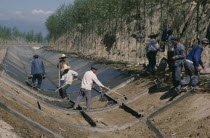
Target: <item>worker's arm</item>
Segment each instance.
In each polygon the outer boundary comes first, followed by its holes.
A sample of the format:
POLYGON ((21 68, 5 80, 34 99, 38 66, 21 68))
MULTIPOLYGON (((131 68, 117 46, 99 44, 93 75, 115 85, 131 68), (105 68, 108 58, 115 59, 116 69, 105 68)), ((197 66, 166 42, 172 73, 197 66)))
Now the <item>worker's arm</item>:
POLYGON ((93 80, 98 86, 99 84, 99 86, 104 88, 105 87, 98 79, 96 75, 93 76, 93 80))
POLYGON ((35 74, 34 73, 34 61, 32 61, 31 66, 31 75, 35 74))
POLYGON ((43 75, 45 75, 45 67, 43 62, 42 60, 42 65, 43 75))
POLYGON ((184 46, 181 46, 180 50, 180 54, 173 57, 176 57, 173 59, 177 60, 180 59, 184 59, 186 56, 185 52, 186 53, 184 46))

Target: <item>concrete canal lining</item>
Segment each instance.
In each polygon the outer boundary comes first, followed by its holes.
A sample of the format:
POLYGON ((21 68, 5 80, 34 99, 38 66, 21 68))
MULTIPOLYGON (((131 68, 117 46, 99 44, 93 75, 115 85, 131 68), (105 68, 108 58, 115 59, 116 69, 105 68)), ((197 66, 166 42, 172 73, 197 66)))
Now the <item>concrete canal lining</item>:
MULTIPOLYGON (((33 60, 33 56, 34 54, 38 54, 43 61, 45 66, 46 74, 47 77, 43 81, 42 85, 43 93, 45 92, 50 93, 55 94, 55 92, 53 92, 57 89, 58 83, 58 71, 57 64, 61 55, 61 53, 56 52, 52 51, 48 51, 44 49, 40 48, 41 49, 35 49, 31 47, 18 46, 8 47, 3 63, 3 68, 6 72, 16 80, 24 84, 28 79, 29 74, 30 76, 31 66, 31 61, 33 60)), ((71 66, 71 69, 78 72, 79 76, 77 77, 82 78, 85 72, 88 71, 93 64, 97 66, 98 70, 97 75, 99 80, 105 85, 111 87, 109 88, 114 88, 122 84, 127 82, 133 78, 133 76, 129 73, 118 70, 111 68, 106 65, 102 64, 98 64, 94 62, 78 58, 70 57, 67 58, 71 66)), ((67 92, 71 100, 75 101, 75 98, 78 96, 81 82, 82 81, 78 80, 73 83, 71 87, 68 88, 67 92)), ((100 94, 96 90, 92 90, 92 97, 96 96, 100 94)), ((97 89, 97 85, 92 86, 97 89)))

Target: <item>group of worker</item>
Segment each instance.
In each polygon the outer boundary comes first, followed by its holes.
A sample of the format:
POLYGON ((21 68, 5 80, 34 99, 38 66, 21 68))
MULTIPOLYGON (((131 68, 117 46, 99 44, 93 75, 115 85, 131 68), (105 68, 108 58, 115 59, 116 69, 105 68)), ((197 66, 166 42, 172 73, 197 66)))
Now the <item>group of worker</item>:
MULTIPOLYGON (((90 109, 91 99, 91 91, 93 83, 95 83, 101 87, 102 88, 106 88, 98 79, 95 73, 96 73, 98 69, 97 68, 96 66, 92 66, 89 71, 86 71, 82 79, 80 92, 79 95, 76 100, 74 107, 74 109, 78 109, 79 103, 80 105, 81 100, 86 99, 86 108, 84 109, 88 110, 90 109)), ((67 100, 69 99, 66 91, 70 85, 71 85, 74 80, 78 79, 78 74, 76 71, 70 70, 70 65, 68 61, 65 59, 67 58, 65 54, 62 54, 57 65, 57 66, 59 69, 59 85, 60 83, 58 90, 59 88, 59 93, 61 97, 67 100)), ((34 55, 34 58, 31 65, 31 71, 32 83, 34 84, 37 79, 38 83, 37 88, 40 89, 41 87, 42 79, 45 78, 45 68, 42 60, 40 60, 38 55, 34 55)))
MULTIPOLYGON (((174 89, 177 93, 180 93, 182 87, 190 83, 191 81, 191 86, 194 87, 198 84, 199 74, 200 70, 205 67, 201 59, 201 55, 205 47, 209 44, 209 40, 207 38, 203 38, 198 45, 194 46, 187 56, 184 45, 179 42, 179 38, 175 36, 171 36, 172 32, 169 32, 168 38, 166 42, 168 46, 168 61, 169 69, 172 73, 172 78, 174 89), (185 70, 185 78, 181 81, 181 73, 184 66, 185 70)), ((59 69, 59 92, 61 97, 67 100, 68 98, 66 91, 75 79, 78 79, 78 74, 76 71, 70 70, 70 65, 66 58, 67 58, 65 54, 62 54, 57 65, 59 69)), ((92 66, 89 71, 85 72, 85 73, 82 79, 80 93, 76 100, 74 107, 76 109, 83 98, 86 98, 86 106, 87 110, 90 109, 91 93, 92 86, 94 82, 102 88, 107 88, 100 82, 95 74, 97 72, 97 68, 94 66, 92 66)), ((145 71, 145 72, 150 74, 155 72, 156 58, 157 52, 161 49, 156 39, 157 35, 150 35, 149 37, 150 39, 146 46, 147 57, 149 61, 149 63, 145 71)), ((40 60, 38 55, 34 55, 34 59, 31 65, 31 71, 32 83, 34 84, 37 79, 38 81, 37 89, 41 88, 42 79, 45 78, 45 68, 42 60, 40 60)))
MULTIPOLYGON (((197 45, 193 46, 192 50, 187 55, 185 49, 184 45, 179 42, 179 38, 175 36, 171 36, 172 34, 172 30, 168 31, 168 36, 166 41, 167 47, 168 45, 167 60, 169 71, 173 73, 172 74, 173 89, 178 93, 180 93, 182 87, 190 83, 191 81, 191 86, 193 87, 197 86, 200 75, 199 74, 199 73, 203 67, 203 70, 205 67, 202 61, 201 56, 204 49, 209 44, 209 40, 206 38, 201 39, 200 43, 197 45), (182 70, 183 66, 185 70, 185 75, 186 75, 182 81, 181 78, 181 74, 182 70)), ((146 50, 147 56, 149 63, 144 73, 151 74, 155 72, 156 58, 157 52, 160 51, 160 46, 157 40, 156 39, 157 35, 150 35, 149 38, 148 42, 146 46, 146 50)))

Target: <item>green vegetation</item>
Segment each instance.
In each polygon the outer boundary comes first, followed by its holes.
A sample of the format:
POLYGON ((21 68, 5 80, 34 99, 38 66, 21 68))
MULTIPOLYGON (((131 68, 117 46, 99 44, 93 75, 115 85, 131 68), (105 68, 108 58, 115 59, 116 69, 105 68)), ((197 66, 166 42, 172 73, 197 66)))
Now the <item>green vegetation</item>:
POLYGON ((46 39, 43 37, 41 32, 39 33, 35 33, 32 31, 25 33, 26 32, 21 32, 15 27, 11 28, 3 26, 0 26, 0 40, 4 40, 2 41, 9 40, 17 40, 21 39, 26 41, 27 42, 31 42, 42 43, 46 42, 46 39))
POLYGON ((49 17, 47 21, 46 22, 47 29, 49 30, 50 34, 50 38, 56 39, 58 38, 65 33, 75 31, 88 34, 88 32, 97 31, 97 34, 100 35, 104 32, 105 27, 109 27, 111 29, 115 32, 119 29, 122 28, 122 23, 124 22, 129 23, 133 20, 138 19, 136 20, 141 20, 142 16, 140 14, 140 6, 148 3, 150 2, 157 1, 159 0, 149 0, 151 1, 145 0, 75 0, 74 4, 65 5, 61 5, 57 10, 56 13, 49 17))
MULTIPOLYGON (((96 31, 99 36, 104 32, 105 28, 108 28, 113 31, 114 34, 117 30, 122 29, 125 22, 128 26, 127 30, 128 34, 131 30, 129 27, 129 23, 133 21, 137 21, 135 30, 140 30, 145 27, 142 25, 145 24, 145 18, 153 18, 153 13, 159 9, 161 13, 161 28, 163 27, 164 23, 168 24, 168 20, 169 14, 173 14, 172 10, 175 10, 173 4, 183 4, 183 2, 191 2, 194 0, 180 0, 176 1, 172 0, 75 0, 74 4, 65 5, 61 5, 54 14, 47 19, 46 24, 47 28, 49 32, 49 37, 55 40, 60 37, 64 34, 68 32, 74 32, 74 31, 82 33, 90 33, 96 31)), ((151 28, 154 23, 150 22, 151 28)))

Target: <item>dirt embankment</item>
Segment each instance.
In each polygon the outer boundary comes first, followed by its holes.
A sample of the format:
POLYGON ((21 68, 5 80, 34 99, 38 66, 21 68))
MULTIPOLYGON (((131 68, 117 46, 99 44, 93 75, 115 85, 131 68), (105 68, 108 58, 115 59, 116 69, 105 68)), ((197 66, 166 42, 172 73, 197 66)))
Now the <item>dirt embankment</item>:
MULTIPOLYGON (((86 129, 81 130, 68 125, 66 124, 71 124, 81 126, 91 127, 79 113, 65 113, 69 109, 61 110, 56 109, 41 102, 42 110, 39 110, 37 104, 37 100, 17 89, 13 85, 9 85, 2 81, 0 83, 0 94, 0 102, 5 105, 15 110, 46 128, 63 137, 94 138, 116 137, 125 138, 133 137, 135 138, 156 137, 155 133, 149 129, 146 123, 146 119, 148 116, 162 107, 171 103, 167 98, 161 99, 167 92, 166 90, 149 93, 146 92, 142 93, 144 90, 149 88, 153 84, 154 78, 142 77, 129 83, 125 86, 115 91, 128 97, 128 101, 124 100, 118 95, 112 93, 108 94, 120 102, 125 102, 125 104, 135 110, 136 112, 144 114, 145 118, 134 125, 120 130, 104 132, 96 132, 86 129), (17 99, 21 99, 25 102, 21 102, 17 99), (129 99, 133 98, 133 100, 129 99)), ((210 137, 210 126, 209 128, 210 120, 210 97, 209 93, 206 89, 199 92, 201 93, 195 93, 175 104, 170 108, 154 117, 149 120, 157 127, 164 136, 171 137, 172 133, 179 137, 210 137)), ((14 137, 53 137, 52 135, 30 124, 15 116, 3 108, 0 108, 0 131, 9 136, 14 137), (4 128, 4 122, 11 124, 12 128, 4 128), (7 133, 3 132, 7 131, 7 133)), ((117 107, 107 111, 86 113, 97 122, 97 127, 112 127, 118 125, 122 125, 137 120, 134 116, 120 108, 117 107)), ((96 98, 92 100, 92 109, 98 109, 113 105, 107 105, 107 102, 101 102, 96 98)), ((205 86, 209 85, 209 75, 205 76, 202 76, 202 80, 205 80, 205 86)), ((0 50, 1 57, 3 57, 6 50, 0 50)), ((178 95, 174 100, 180 97, 178 95)))

